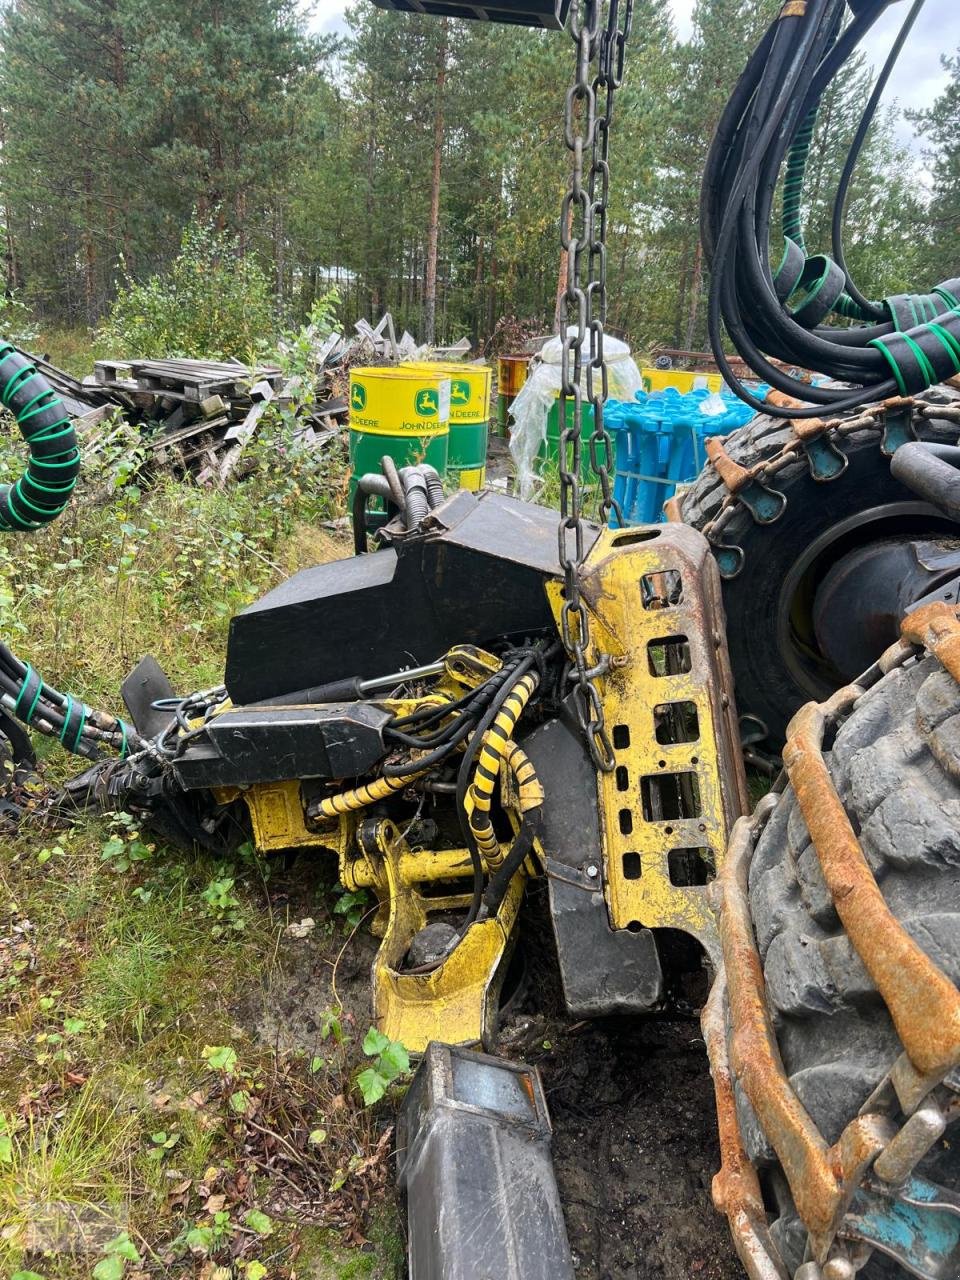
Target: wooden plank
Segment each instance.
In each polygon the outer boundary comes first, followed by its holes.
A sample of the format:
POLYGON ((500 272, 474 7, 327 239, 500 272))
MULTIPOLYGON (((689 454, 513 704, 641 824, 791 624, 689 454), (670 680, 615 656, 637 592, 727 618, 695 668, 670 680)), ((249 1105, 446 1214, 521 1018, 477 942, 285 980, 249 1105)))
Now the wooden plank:
POLYGON ((221 457, 218 483, 220 487, 224 487, 234 471, 246 445, 255 433, 262 417, 273 397, 273 389, 268 387, 269 394, 255 401, 243 422, 230 428, 223 439, 233 442, 221 457))

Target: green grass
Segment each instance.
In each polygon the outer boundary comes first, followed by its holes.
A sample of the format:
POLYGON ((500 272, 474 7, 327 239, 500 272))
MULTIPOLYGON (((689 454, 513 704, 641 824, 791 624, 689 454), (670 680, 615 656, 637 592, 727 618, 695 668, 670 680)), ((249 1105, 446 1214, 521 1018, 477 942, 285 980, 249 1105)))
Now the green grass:
POLYGON ((94 352, 93 338, 88 330, 67 328, 45 328, 37 340, 32 344, 31 349, 37 355, 46 356, 51 363, 80 379, 93 372, 94 352))
MULTIPOLYGON (((125 1231, 141 1262, 126 1261, 124 1274, 247 1280, 320 1275, 396 1277, 399 1246, 385 1166, 351 1177, 381 1136, 353 1086, 364 1028, 348 1027, 343 1045, 323 1045, 323 1067, 257 1037, 257 1001, 272 979, 285 919, 268 901, 269 869, 245 856, 223 866, 207 856, 178 853, 130 824, 92 815, 63 830, 29 825, 0 837, 0 1276, 29 1268, 47 1280, 87 1279, 110 1241, 125 1231), (372 1253, 344 1246, 324 1218, 363 1230, 373 1204, 372 1253), (330 1137, 298 1165, 278 1163, 278 1152, 306 1147, 306 1135, 322 1125, 330 1137), (116 837, 149 845, 147 854, 128 864, 109 855, 116 837), (298 1186, 311 1209, 282 1210, 298 1186), (223 881, 230 879, 230 908, 223 910, 223 881)), ((229 618, 237 609, 300 567, 349 552, 346 542, 322 529, 322 520, 341 514, 345 482, 337 457, 318 464, 285 453, 282 423, 273 422, 252 454, 261 463, 254 476, 222 494, 160 477, 138 477, 136 452, 128 447, 87 469, 76 498, 58 525, 32 536, 0 542, 0 635, 54 685, 118 712, 120 680, 143 653, 153 652, 185 693, 221 679, 229 618)), ((310 960, 326 969, 347 937, 323 887, 311 908, 330 953, 310 960)), ((77 373, 89 371, 89 354, 78 335, 54 334, 36 345, 77 373)), ((38 740, 46 779, 54 782, 84 767, 49 740, 38 740)), ((16 435, 0 431, 0 481, 19 471, 23 461, 16 435)))

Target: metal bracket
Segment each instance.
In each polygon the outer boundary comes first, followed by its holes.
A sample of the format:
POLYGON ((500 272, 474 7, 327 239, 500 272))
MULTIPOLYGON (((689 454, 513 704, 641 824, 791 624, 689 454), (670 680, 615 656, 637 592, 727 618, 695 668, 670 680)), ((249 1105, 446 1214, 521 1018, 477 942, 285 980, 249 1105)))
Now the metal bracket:
POLYGON ((711 549, 716 560, 721 577, 728 581, 737 577, 743 568, 745 560, 745 553, 739 545, 723 544, 711 544, 711 549))
POLYGON ((819 482, 829 482, 841 476, 845 471, 849 463, 848 457, 835 445, 830 437, 825 434, 813 439, 804 441, 803 446, 812 478, 819 482))
POLYGON ((866 1241, 877 1250, 900 1263, 909 1273, 927 1280, 950 1280, 960 1272, 960 1196, 914 1174, 901 1186, 895 1189, 875 1178, 856 1193, 841 1228, 842 1236, 866 1241))
POLYGON ((891 458, 901 446, 918 438, 913 423, 913 406, 911 401, 901 405, 885 406, 883 416, 883 432, 881 446, 882 455, 891 458))

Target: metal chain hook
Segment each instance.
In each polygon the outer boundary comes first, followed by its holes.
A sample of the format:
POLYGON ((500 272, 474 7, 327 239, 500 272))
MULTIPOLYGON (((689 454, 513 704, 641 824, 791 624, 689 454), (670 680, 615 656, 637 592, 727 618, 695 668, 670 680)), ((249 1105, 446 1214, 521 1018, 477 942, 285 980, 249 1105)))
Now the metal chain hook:
POLYGON ((632 22, 633 0, 609 0, 606 23, 601 27, 603 0, 574 0, 569 29, 576 48, 575 78, 565 97, 564 140, 572 156, 572 177, 561 210, 561 245, 567 253, 561 357, 560 429, 559 440, 560 521, 558 532, 559 561, 565 584, 560 621, 561 639, 574 665, 573 690, 578 719, 596 768, 607 773, 614 768, 615 760, 595 680, 610 666, 603 654, 591 655, 589 615, 581 596, 580 580, 585 554, 581 483, 584 388, 593 413, 593 431, 589 441, 590 464, 601 484, 600 517, 605 523, 613 511, 621 524, 621 513, 612 493, 610 480, 612 446, 603 421, 603 406, 609 392, 602 340, 606 315, 606 242, 609 189, 609 138, 615 91, 622 81, 624 53, 632 22), (590 168, 584 185, 583 154, 590 155, 590 168))

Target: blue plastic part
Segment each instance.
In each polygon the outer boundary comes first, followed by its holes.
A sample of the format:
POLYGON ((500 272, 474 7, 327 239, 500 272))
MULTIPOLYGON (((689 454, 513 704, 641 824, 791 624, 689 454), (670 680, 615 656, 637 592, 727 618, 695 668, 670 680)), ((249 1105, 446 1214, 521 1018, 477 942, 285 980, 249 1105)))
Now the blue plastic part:
MULTIPOLYGON (((701 388, 685 394, 671 388, 655 393, 637 392, 635 402, 609 401, 604 405, 604 423, 616 446, 616 464, 613 495, 619 505, 625 525, 663 522, 663 504, 676 493, 677 487, 694 479, 706 461, 705 441, 710 437, 725 435, 753 419, 753 411, 726 389, 720 392, 725 412, 711 415, 702 411, 703 402, 716 393, 701 388)), ((763 398, 770 389, 763 385, 757 392, 763 398)))
POLYGON ((883 1253, 899 1262, 909 1273, 927 1280, 948 1280, 960 1274, 960 1196, 913 1174, 902 1186, 895 1188, 876 1183, 857 1191, 843 1224, 842 1233, 863 1239, 883 1253))

